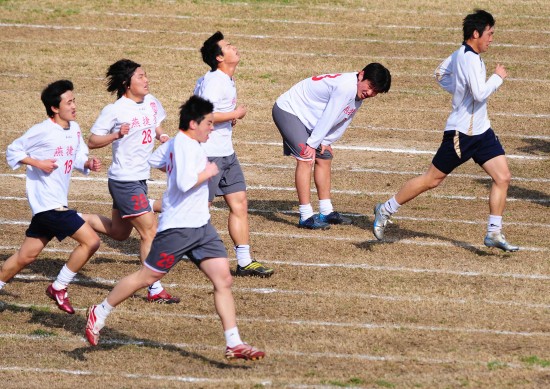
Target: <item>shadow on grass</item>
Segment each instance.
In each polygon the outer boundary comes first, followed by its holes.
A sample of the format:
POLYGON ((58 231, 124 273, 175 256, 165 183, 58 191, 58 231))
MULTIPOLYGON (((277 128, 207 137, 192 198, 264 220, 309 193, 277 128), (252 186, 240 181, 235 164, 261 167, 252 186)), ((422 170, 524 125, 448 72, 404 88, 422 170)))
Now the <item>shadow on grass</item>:
MULTIPOLYGON (((536 204, 541 205, 545 207, 550 207, 550 193, 546 193, 541 191, 530 189, 525 188, 512 184, 509 187, 507 194, 507 197, 511 197, 524 200, 536 204)), ((491 186, 492 181, 482 180, 475 180, 480 184, 484 185, 489 191, 491 186)), ((513 183, 513 177, 512 180, 513 183)))
POLYGON ((518 148, 517 150, 523 152, 534 155, 549 154, 550 152, 550 142, 543 139, 539 139, 523 138, 522 141, 528 145, 518 148))
MULTIPOLYGON (((187 358, 192 358, 219 369, 248 369, 252 368, 248 366, 235 365, 211 359, 199 354, 174 345, 148 340, 148 339, 132 337, 107 327, 102 330, 102 339, 104 343, 96 346, 79 347, 71 351, 65 353, 67 356, 80 361, 84 361, 88 353, 110 350, 129 345, 163 350, 175 353, 187 358)), ((85 336, 86 317, 78 315, 70 315, 63 313, 52 312, 34 307, 21 307, 0 301, 0 313, 7 311, 17 313, 22 312, 32 314, 29 323, 38 324, 53 329, 58 328, 70 332, 79 337, 85 336)))

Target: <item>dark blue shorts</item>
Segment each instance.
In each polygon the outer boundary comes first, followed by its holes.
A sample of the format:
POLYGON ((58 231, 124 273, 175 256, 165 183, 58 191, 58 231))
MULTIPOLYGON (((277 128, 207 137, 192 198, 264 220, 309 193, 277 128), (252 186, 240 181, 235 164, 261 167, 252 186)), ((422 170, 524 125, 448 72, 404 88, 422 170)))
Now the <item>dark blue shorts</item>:
POLYGON ((217 175, 210 178, 208 182, 209 190, 209 202, 212 202, 216 196, 223 196, 228 194, 246 191, 246 185, 244 175, 236 154, 234 152, 232 155, 223 157, 208 157, 209 162, 215 162, 218 167, 219 171, 217 175))
POLYGON ((79 230, 85 222, 77 213, 76 211, 64 207, 59 210, 52 210, 41 212, 33 216, 30 224, 26 232, 26 237, 39 238, 47 238, 49 242, 55 236, 60 242, 68 236, 71 236, 79 230))
MULTIPOLYGON (((306 147, 306 143, 312 132, 302 123, 298 117, 279 108, 277 104, 274 104, 272 111, 272 117, 283 139, 283 151, 284 155, 289 156, 291 155, 300 160, 308 160, 301 155, 306 147)), ((333 155, 327 150, 321 153, 322 146, 320 144, 316 150, 316 158, 327 160, 332 159, 333 155)))
POLYGON ((445 131, 443 137, 441 144, 432 161, 433 165, 442 172, 449 175, 454 169, 470 159, 481 166, 491 159, 501 155, 505 155, 505 152, 498 138, 495 134, 493 130, 490 128, 482 134, 469 136, 458 131, 445 131))
POLYGON ((217 232, 210 222, 200 228, 175 228, 162 231, 157 233, 153 241, 150 252, 145 261, 145 265, 149 268, 158 272, 167 273, 185 255, 198 267, 201 261, 210 258, 227 258, 227 252, 223 243, 217 232))
POLYGON ((149 201, 147 196, 148 192, 147 184, 145 180, 125 182, 108 179, 108 188, 113 200, 113 208, 118 210, 122 218, 135 217, 153 211, 150 207, 149 201))

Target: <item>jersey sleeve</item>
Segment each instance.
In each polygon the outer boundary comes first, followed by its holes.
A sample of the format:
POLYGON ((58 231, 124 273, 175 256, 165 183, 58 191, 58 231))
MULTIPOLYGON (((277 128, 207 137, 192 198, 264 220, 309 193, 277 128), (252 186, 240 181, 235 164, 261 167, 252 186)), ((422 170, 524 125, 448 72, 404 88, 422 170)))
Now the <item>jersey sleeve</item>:
POLYGON ((103 108, 100 114, 93 125, 90 131, 93 134, 102 136, 107 135, 113 132, 117 124, 117 118, 112 103, 103 108))
POLYGON ((166 158, 171 142, 173 142, 173 139, 170 140, 160 145, 151 155, 148 160, 149 165, 153 168, 161 169, 165 167, 167 163, 166 158))
POLYGON ((455 90, 456 85, 455 81, 455 77, 453 77, 452 67, 453 59, 453 55, 456 55, 456 52, 455 52, 441 63, 435 70, 434 73, 435 78, 439 85, 445 90, 451 94, 453 94, 455 90))
POLYGON ((323 112, 306 143, 311 147, 315 149, 320 145, 323 140, 335 124, 336 121, 349 100, 349 95, 347 97, 346 88, 337 86, 332 88, 328 102, 323 112))
MULTIPOLYGON (((83 174, 88 175, 90 171, 89 169, 84 167, 85 163, 88 161, 89 153, 89 149, 87 145, 84 141, 81 136, 80 128, 77 126, 77 131, 79 134, 79 140, 75 158, 74 167, 83 174)), ((78 126, 76 123, 74 125, 78 126)))
POLYGON ((495 74, 494 74, 486 81, 484 72, 479 70, 481 69, 479 56, 467 53, 465 56, 465 60, 467 68, 466 72, 467 80, 470 90, 475 101, 479 102, 483 102, 502 85, 503 81, 501 77, 495 74))
POLYGON ((44 136, 37 126, 35 126, 30 128, 27 132, 13 142, 7 147, 6 154, 7 163, 13 170, 18 169, 22 165, 20 161, 31 155, 34 149, 39 148, 44 136))

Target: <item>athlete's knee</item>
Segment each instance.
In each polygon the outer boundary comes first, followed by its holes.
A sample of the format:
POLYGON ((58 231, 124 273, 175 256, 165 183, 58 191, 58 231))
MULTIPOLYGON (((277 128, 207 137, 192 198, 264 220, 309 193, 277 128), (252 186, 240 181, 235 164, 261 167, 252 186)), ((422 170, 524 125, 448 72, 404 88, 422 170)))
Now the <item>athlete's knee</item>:
POLYGON ((493 180, 497 185, 502 186, 509 186, 509 185, 511 181, 511 174, 509 170, 506 171, 502 172, 501 172, 493 177, 493 180))

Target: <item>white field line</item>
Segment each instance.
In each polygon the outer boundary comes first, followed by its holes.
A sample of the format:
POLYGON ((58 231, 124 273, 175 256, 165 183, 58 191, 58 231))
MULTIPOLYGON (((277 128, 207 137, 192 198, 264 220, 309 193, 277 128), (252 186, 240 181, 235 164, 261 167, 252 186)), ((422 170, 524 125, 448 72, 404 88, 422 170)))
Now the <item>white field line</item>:
MULTIPOLYGON (((247 39, 258 40, 256 39, 275 40, 294 41, 298 40, 305 41, 318 41, 325 42, 330 41, 345 42, 378 43, 404 45, 418 45, 447 46, 458 47, 461 43, 452 41, 446 42, 434 40, 426 41, 403 39, 402 40, 384 39, 354 38, 339 38, 329 37, 290 35, 283 36, 277 35, 232 33, 232 36, 247 39)), ((12 23, 0 23, 0 27, 10 27, 30 29, 44 29, 58 31, 82 31, 105 32, 119 32, 137 34, 189 35, 194 36, 207 37, 212 32, 197 32, 185 31, 163 30, 137 29, 106 27, 107 28, 86 26, 69 26, 34 24, 12 23)), ((542 50, 550 49, 550 45, 519 44, 503 43, 493 43, 492 47, 517 48, 521 49, 542 50)))
MULTIPOLYGON (((80 370, 30 367, 14 366, 0 366, 0 371, 9 372, 16 372, 35 373, 40 375, 47 374, 59 374, 79 376, 116 377, 137 380, 145 380, 173 382, 180 382, 196 384, 203 384, 207 383, 222 384, 232 387, 233 383, 246 386, 257 382, 257 385, 264 386, 271 386, 271 380, 250 379, 246 380, 236 379, 220 379, 200 377, 182 376, 152 375, 120 372, 114 373, 105 371, 91 370, 80 370)), ((27 336, 15 336, 18 338, 26 340, 42 340, 40 337, 34 338, 27 336)), ((11 334, 0 334, 0 337, 7 338, 11 334)))
MULTIPOLYGON (((432 332, 462 333, 475 334, 481 334, 516 337, 550 337, 550 332, 540 332, 518 331, 490 329, 484 328, 460 327, 430 326, 426 325, 383 323, 365 323, 339 322, 308 320, 276 319, 245 317, 239 316, 239 322, 260 323, 268 324, 289 325, 313 327, 327 327, 378 330, 390 330, 403 331, 401 330, 432 332)), ((175 318, 219 321, 219 316, 214 314, 210 315, 204 314, 174 313, 157 313, 164 318, 175 318)), ((21 308, 25 307, 29 308, 32 307, 44 309, 51 307, 51 305, 21 304, 11 304, 0 301, 0 307, 4 305, 13 305, 21 308)), ((150 312, 145 312, 125 310, 119 308, 115 312, 139 316, 150 317, 150 312)), ((85 312, 87 308, 75 308, 75 310, 85 312)))
MULTIPOLYGON (((396 266, 390 266, 372 265, 364 263, 355 264, 351 263, 334 263, 312 262, 284 261, 257 258, 262 262, 284 266, 326 268, 360 269, 370 271, 394 272, 424 274, 437 274, 450 275, 464 277, 484 277, 503 278, 533 280, 550 280, 550 275, 542 274, 499 273, 482 272, 472 271, 459 271, 443 269, 416 268, 396 266)), ((353 241, 353 239, 328 237, 324 236, 276 234, 252 233, 254 235, 298 239, 296 238, 323 240, 336 240, 353 241)), ((121 256, 137 258, 138 253, 127 253, 112 251, 99 251, 94 255, 115 256, 121 256)), ((73 251, 72 249, 65 249, 49 248, 47 247, 42 251, 54 253, 69 253, 73 251)), ((13 251, 19 249, 19 246, 0 246, 0 250, 13 251)), ((410 240, 403 240, 408 244, 417 244, 418 242, 410 240)), ((550 250, 539 249, 534 251, 550 251, 550 250)), ((223 235, 227 235, 227 232, 219 232, 223 235)), ((375 243, 378 241, 370 241, 369 242, 375 243)), ((528 250, 522 247, 521 250, 528 250)), ((454 246, 450 244, 446 246, 454 246)), ((360 242, 360 240, 355 241, 360 242)))
MULTIPOLYGON (((545 304, 531 303, 519 301, 502 301, 485 299, 447 298, 428 298, 417 295, 406 296, 404 295, 381 295, 362 293, 327 291, 317 291, 291 290, 272 288, 240 288, 233 285, 232 291, 247 294, 253 293, 263 295, 281 295, 318 297, 350 299, 351 298, 379 300, 393 302, 411 302, 415 303, 422 302, 427 302, 441 304, 456 304, 460 305, 471 304, 482 304, 533 309, 550 309, 550 304, 545 304)), ((119 280, 98 277, 88 278, 81 278, 77 276, 72 283, 83 285, 104 284, 102 285, 113 286, 117 284, 119 280)), ((184 284, 172 283, 163 283, 164 286, 171 288, 178 288, 209 291, 213 288, 209 285, 184 284)), ((19 274, 13 278, 29 281, 46 281, 51 282, 55 280, 55 277, 48 277, 41 275, 19 274)))

